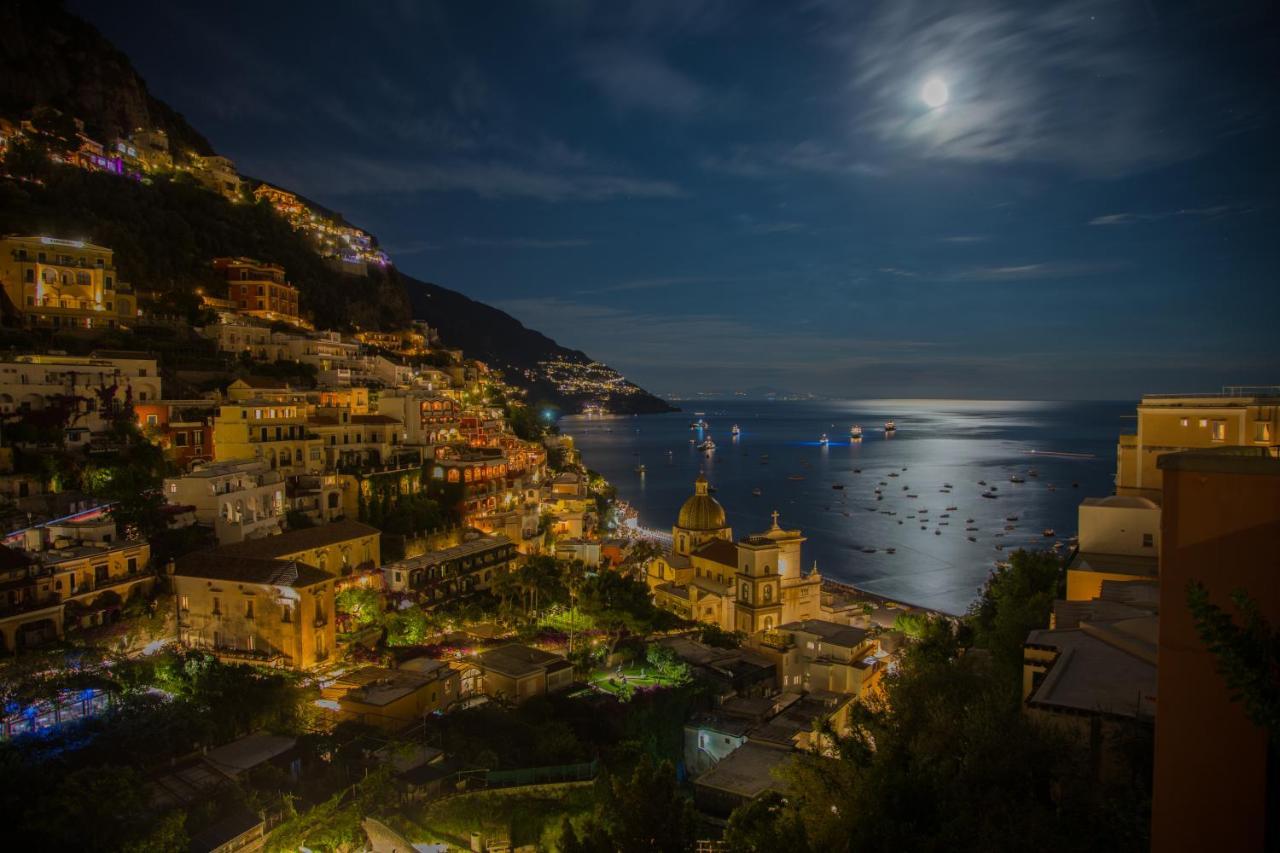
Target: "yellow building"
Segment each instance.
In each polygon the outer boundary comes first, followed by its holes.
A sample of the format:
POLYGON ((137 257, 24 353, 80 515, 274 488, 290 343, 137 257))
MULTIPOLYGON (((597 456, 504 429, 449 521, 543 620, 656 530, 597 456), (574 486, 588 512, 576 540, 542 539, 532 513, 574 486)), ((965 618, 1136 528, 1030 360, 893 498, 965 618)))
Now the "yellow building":
POLYGON ((564 657, 528 646, 514 643, 481 652, 473 660, 483 674, 483 690, 486 695, 512 702, 520 702, 570 687, 573 683, 573 665, 564 657))
POLYGON ((1280 386, 1228 387, 1218 394, 1144 395, 1137 409, 1137 428, 1136 433, 1121 435, 1118 443, 1116 485, 1118 494, 1144 496, 1160 501, 1163 478, 1156 461, 1164 454, 1186 450, 1225 446, 1264 447, 1272 457, 1280 457, 1280 386))
POLYGON ((308 670, 328 660, 335 646, 334 601, 336 579, 330 573, 297 560, 248 557, 220 553, 222 549, 188 555, 180 560, 172 579, 176 598, 178 639, 186 647, 209 650, 222 659, 257 663, 308 670))
POLYGON ((238 558, 298 562, 318 568, 331 576, 341 576, 378 569, 381 565, 380 532, 377 528, 354 520, 344 520, 309 528, 293 530, 277 535, 224 545, 206 552, 214 558, 238 558))
POLYGON ((706 478, 701 474, 695 482, 695 492, 682 507, 672 531, 673 550, 652 560, 647 568, 647 582, 657 604, 682 616, 716 625, 724 629, 751 633, 774 628, 785 622, 818 617, 821 605, 821 578, 816 569, 807 574, 802 569, 801 548, 805 538, 800 531, 781 528, 775 511, 771 529, 735 542, 722 506, 710 494, 706 478))
POLYGON ((423 721, 427 715, 446 709, 460 698, 461 684, 461 670, 444 661, 421 658, 409 661, 397 669, 375 666, 367 666, 343 674, 322 690, 322 697, 336 704, 339 721, 354 721, 393 732, 401 731, 423 721))
POLYGON ((83 523, 66 523, 28 530, 21 549, 0 547, 0 651, 12 653, 63 637, 65 629, 109 624, 118 618, 125 602, 138 591, 148 593, 154 582, 154 575, 148 571, 150 545, 142 540, 109 541, 114 534, 114 524, 108 520, 83 523))
POLYGON ((325 468, 320 438, 308 428, 305 403, 278 402, 268 399, 242 399, 220 405, 215 416, 213 429, 215 460, 220 461, 254 459, 266 462, 272 470, 280 470, 285 476, 324 472, 325 468))
POLYGON ((137 315, 136 300, 131 286, 119 280, 115 267, 112 250, 77 240, 66 240, 37 236, 8 236, 0 240, 0 279, 6 299, 5 312, 19 318, 22 325, 30 327, 73 329, 105 329, 129 327, 137 315))

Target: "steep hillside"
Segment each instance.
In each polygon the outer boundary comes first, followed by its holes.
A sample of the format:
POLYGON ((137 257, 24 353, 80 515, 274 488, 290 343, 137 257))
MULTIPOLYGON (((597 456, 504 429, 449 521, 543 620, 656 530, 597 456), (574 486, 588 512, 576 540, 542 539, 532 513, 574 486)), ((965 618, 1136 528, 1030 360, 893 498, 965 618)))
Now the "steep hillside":
POLYGON ((48 164, 38 182, 0 180, 0 233, 42 234, 83 239, 114 249, 121 278, 180 309, 194 306, 196 288, 217 286, 208 262, 215 256, 246 256, 281 264, 301 293, 302 306, 322 327, 340 329, 356 324, 366 328, 393 328, 408 325, 409 308, 404 289, 394 274, 372 269, 365 279, 346 275, 328 267, 305 238, 297 233, 266 204, 235 204, 198 186, 184 176, 147 185, 116 176, 48 164))
POLYGON ((549 337, 528 328, 501 310, 473 300, 458 292, 402 275, 415 316, 436 327, 447 345, 465 349, 466 353, 502 370, 512 383, 528 389, 531 403, 550 402, 574 413, 587 403, 600 403, 615 413, 653 413, 673 410, 669 404, 638 387, 604 365, 597 365, 590 371, 594 381, 590 389, 574 387, 562 379, 570 365, 596 365, 585 353, 563 347, 549 337))
POLYGON ((204 155, 214 153, 211 145, 178 112, 152 96, 129 60, 91 25, 66 11, 59 0, 8 0, 0 6, 0 116, 25 117, 38 107, 51 107, 85 122, 87 134, 108 144, 140 127, 163 129, 174 147, 204 155))
MULTIPOLYGON (((109 174, 53 165, 42 153, 13 148, 3 166, 13 177, 0 180, 0 232, 80 238, 114 249, 120 275, 143 295, 142 304, 196 316, 201 288, 221 292, 208 262, 215 256, 246 256, 283 265, 291 282, 300 288, 302 307, 322 329, 403 328, 415 316, 439 329, 445 342, 504 371, 510 381, 529 390, 530 399, 576 411, 585 403, 599 403, 619 413, 665 411, 669 406, 582 353, 565 348, 500 311, 452 291, 371 264, 366 277, 342 274, 322 260, 312 243, 265 203, 234 203, 197 185, 188 173, 150 173, 146 184, 109 174)), ((84 122, 86 134, 107 144, 140 128, 165 129, 174 152, 215 153, 210 143, 177 112, 152 96, 129 60, 89 24, 71 14, 57 0, 18 0, 0 5, 0 116, 15 122, 57 109, 61 126, 75 118, 84 122)), ((342 223, 341 214, 304 199, 304 203, 342 223)), ((75 137, 62 129, 60 139, 75 137)))

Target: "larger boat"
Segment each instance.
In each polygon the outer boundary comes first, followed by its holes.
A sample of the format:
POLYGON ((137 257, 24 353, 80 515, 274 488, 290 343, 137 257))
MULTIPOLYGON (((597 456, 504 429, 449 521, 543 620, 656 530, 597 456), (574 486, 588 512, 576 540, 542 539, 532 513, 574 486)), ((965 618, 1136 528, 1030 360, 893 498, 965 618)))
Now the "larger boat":
POLYGON ((826 433, 824 433, 820 436, 819 443, 820 445, 825 446, 829 444, 829 439, 826 433))
POLYGON ((703 451, 712 451, 716 449, 716 445, 712 439, 709 437, 702 442, 698 444, 696 449, 703 451))
POLYGON ((885 423, 884 428, 885 433, 891 433, 896 431, 896 423, 892 420, 890 420, 885 423))
POLYGON ((855 424, 851 427, 850 434, 852 438, 861 438, 863 435, 863 431, 860 425, 855 424))

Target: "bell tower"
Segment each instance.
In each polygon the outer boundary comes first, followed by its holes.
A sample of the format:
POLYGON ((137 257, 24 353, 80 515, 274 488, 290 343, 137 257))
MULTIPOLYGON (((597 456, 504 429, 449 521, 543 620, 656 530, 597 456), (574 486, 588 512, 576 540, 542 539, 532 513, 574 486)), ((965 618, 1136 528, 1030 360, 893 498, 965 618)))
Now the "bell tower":
POLYGON ((735 629, 749 634, 773 629, 780 626, 782 610, 781 577, 778 569, 781 552, 777 542, 765 536, 752 536, 737 542, 739 567, 736 573, 735 629))

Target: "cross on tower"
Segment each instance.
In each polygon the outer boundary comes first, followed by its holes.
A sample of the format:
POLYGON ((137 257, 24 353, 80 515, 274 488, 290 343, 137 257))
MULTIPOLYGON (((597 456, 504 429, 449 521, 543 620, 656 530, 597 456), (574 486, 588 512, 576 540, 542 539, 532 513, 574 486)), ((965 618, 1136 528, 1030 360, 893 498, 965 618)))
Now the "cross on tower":
POLYGON ((776 509, 771 513, 772 519, 773 527, 778 529, 779 525, 778 521, 780 514, 776 509))

